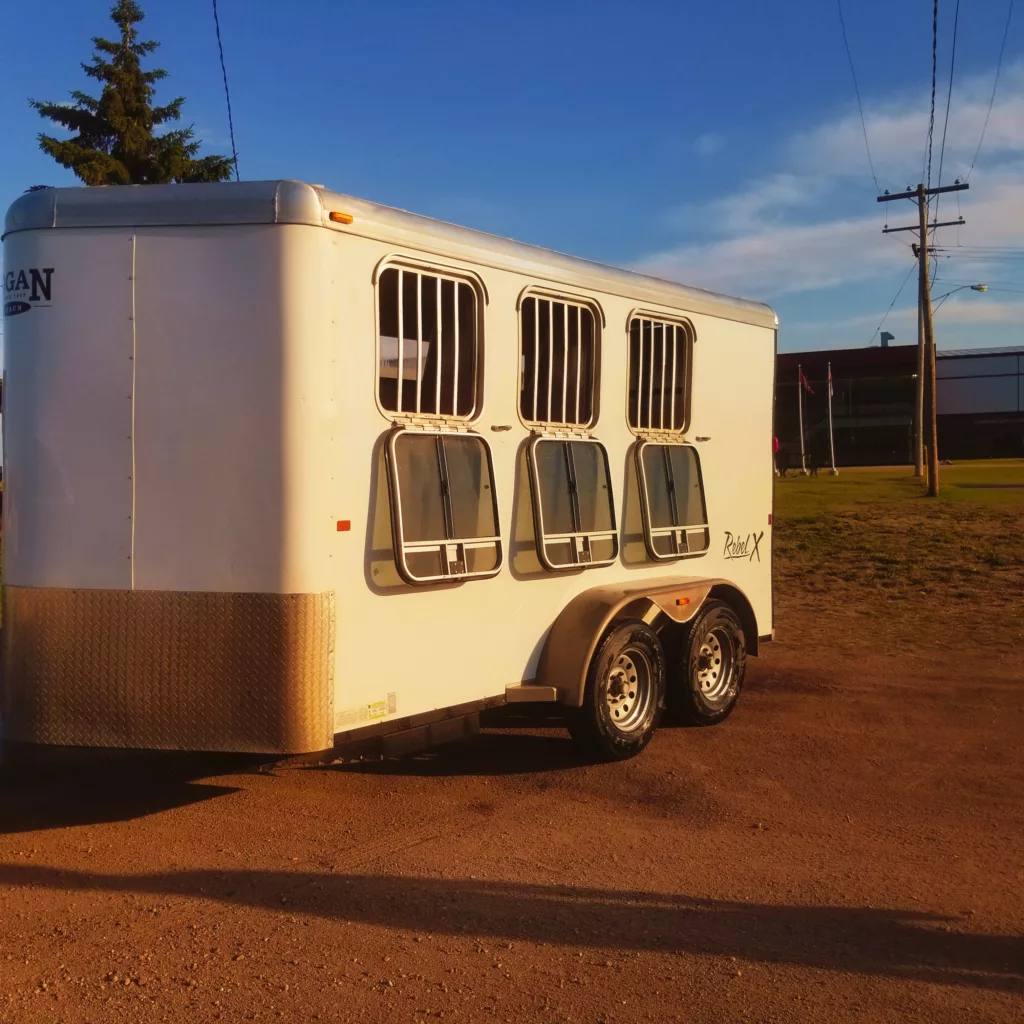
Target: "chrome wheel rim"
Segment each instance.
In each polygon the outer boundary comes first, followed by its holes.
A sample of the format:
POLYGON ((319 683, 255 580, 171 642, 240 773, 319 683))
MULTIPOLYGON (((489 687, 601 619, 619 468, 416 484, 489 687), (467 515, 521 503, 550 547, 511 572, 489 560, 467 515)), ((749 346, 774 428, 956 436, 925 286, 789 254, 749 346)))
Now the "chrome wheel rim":
POLYGON ((652 698, 652 670, 649 656, 638 647, 630 646, 621 651, 606 673, 605 700, 611 722, 622 732, 633 731, 642 726, 648 714, 652 698))
POLYGON ((716 629, 710 631, 702 642, 697 656, 696 677, 701 694, 706 701, 716 703, 729 696, 733 686, 735 677, 735 646, 732 636, 726 629, 716 629))

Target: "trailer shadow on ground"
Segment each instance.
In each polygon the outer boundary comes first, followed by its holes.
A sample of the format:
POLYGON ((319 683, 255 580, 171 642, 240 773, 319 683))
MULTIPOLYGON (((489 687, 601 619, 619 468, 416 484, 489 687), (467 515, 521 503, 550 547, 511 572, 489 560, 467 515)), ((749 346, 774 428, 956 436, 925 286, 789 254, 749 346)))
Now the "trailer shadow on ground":
POLYGON ((560 771, 585 766, 591 763, 564 730, 564 722, 551 726, 551 730, 526 732, 488 731, 469 739, 451 743, 417 755, 336 763, 326 766, 326 770, 357 774, 432 777, 461 776, 498 776, 560 771))
POLYGON ((34 865, 0 864, 0 886, 195 898, 251 907, 275 913, 295 914, 437 935, 465 936, 589 948, 620 956, 643 952, 730 956, 750 962, 797 965, 827 970, 1011 992, 1024 992, 1024 937, 963 932, 964 920, 923 911, 898 908, 776 905, 701 898, 675 894, 477 880, 279 871, 185 871, 127 876, 62 870, 34 865))
POLYGON ((0 762, 0 835, 127 821, 236 793, 238 788, 196 781, 233 772, 257 770, 260 765, 249 757, 164 753, 149 753, 108 757, 68 757, 50 763, 16 759, 0 762))

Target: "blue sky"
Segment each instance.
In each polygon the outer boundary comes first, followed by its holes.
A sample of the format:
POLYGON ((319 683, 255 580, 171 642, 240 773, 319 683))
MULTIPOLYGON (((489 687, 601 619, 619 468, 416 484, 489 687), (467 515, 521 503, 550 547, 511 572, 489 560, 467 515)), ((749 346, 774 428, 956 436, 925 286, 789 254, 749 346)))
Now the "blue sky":
MULTIPOLYGON (((261 0, 219 0, 242 177, 292 177, 575 254, 773 303, 781 318, 780 347, 787 350, 867 345, 911 266, 910 235, 882 237, 882 222, 910 223, 916 212, 910 203, 878 205, 867 160, 835 3, 830 0, 606 3, 601 0, 506 4, 457 2, 364 4, 309 0, 300 7, 261 0)), ((1024 196, 1024 14, 1021 8, 1011 24, 999 91, 978 162, 958 205, 969 224, 939 234, 945 246, 1001 246, 996 258, 964 247, 940 262, 935 294, 978 280, 991 285, 984 296, 964 289, 937 313, 938 345, 948 348, 1024 343, 1024 257, 1024 196)), ((879 182, 894 191, 921 179, 931 71, 930 0, 845 0, 845 14, 879 182)), ((6 31, 0 73, 0 201, 4 206, 30 184, 73 184, 73 178, 37 150, 34 136, 45 126, 26 98, 63 101, 72 89, 92 87, 78 67, 90 55, 90 36, 112 34, 108 0, 52 0, 26 39, 6 31)), ((163 43, 154 60, 171 74, 157 98, 186 95, 185 116, 213 151, 228 151, 227 122, 209 0, 145 0, 144 36, 163 43)), ((967 172, 982 130, 1009 0, 962 0, 943 181, 967 172)), ((932 178, 937 177, 955 0, 940 0, 939 101, 932 178)), ((885 324, 900 341, 912 341, 916 322, 912 279, 885 324)), ((958 212, 955 198, 943 201, 942 220, 958 212)))

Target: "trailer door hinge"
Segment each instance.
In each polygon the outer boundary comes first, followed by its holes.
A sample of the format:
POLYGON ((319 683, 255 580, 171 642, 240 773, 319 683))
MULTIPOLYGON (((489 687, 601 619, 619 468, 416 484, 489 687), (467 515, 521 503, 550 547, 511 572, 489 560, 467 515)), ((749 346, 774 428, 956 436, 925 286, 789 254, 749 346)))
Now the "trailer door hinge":
POLYGON ((545 427, 534 431, 535 435, 541 437, 548 439, 565 440, 592 440, 594 435, 589 431, 578 429, 545 427))
POLYGON ((442 417, 411 414, 392 415, 392 421, 395 426, 407 429, 427 430, 466 433, 470 432, 471 425, 465 421, 448 417, 442 417))

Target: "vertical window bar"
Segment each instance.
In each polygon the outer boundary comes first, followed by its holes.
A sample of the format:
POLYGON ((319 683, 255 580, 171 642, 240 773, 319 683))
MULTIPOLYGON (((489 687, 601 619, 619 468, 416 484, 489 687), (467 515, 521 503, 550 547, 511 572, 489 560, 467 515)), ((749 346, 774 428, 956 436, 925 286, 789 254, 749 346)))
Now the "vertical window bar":
POLYGON ((459 366, 460 344, 459 329, 460 323, 459 282, 453 281, 454 347, 452 401, 452 416, 459 416, 458 404, 459 390, 459 366))
POLYGON ((576 306, 576 327, 577 331, 576 346, 576 374, 575 405, 574 420, 576 424, 580 424, 581 368, 583 352, 582 323, 582 316, 583 312, 582 307, 576 306))
POLYGON ((567 465, 571 503, 573 531, 577 533, 582 531, 578 486, 572 442, 565 441, 564 449, 567 465))
POLYGON ((549 328, 548 349, 548 360, 549 358, 547 397, 546 418, 548 421, 552 420, 552 400, 554 359, 553 322, 553 301, 549 300, 547 303, 548 311, 548 324, 549 328))
POLYGON ((647 428, 652 430, 653 424, 653 383, 654 375, 653 371, 654 355, 654 320, 648 321, 650 327, 649 344, 649 355, 646 363, 648 374, 648 396, 647 419, 647 428))
MULTIPOLYGON (((442 493, 442 504, 445 523, 446 539, 454 538, 454 519, 451 500, 451 492, 446 453, 443 436, 438 435, 436 439, 436 449, 442 493)), ((445 550, 445 571, 447 571, 447 555, 445 550)))
POLYGON ((443 360, 442 331, 442 281, 441 276, 436 276, 436 301, 435 320, 436 336, 435 369, 435 399, 434 412, 438 415, 442 415, 441 400, 441 384, 443 360))
POLYGON ((569 306, 568 302, 562 302, 562 423, 568 423, 569 419, 568 398, 569 374, 569 306))
POLYGON ((670 503, 670 512, 672 525, 677 526, 681 525, 674 474, 673 469, 669 446, 665 445, 663 448, 663 455, 666 471, 667 487, 670 503))
POLYGON ((643 399, 646 388, 645 384, 646 378, 646 353, 644 329, 645 322, 642 318, 640 321, 640 334, 639 361, 640 371, 638 385, 638 409, 637 416, 639 428, 645 428, 643 399))
POLYGON ((642 319, 637 319, 638 331, 638 340, 636 366, 636 390, 637 394, 636 405, 636 421, 635 426, 639 429, 643 427, 642 418, 643 404, 642 400, 643 390, 643 351, 643 323, 642 319))
POLYGON ((541 420, 537 413, 537 388, 538 382, 541 378, 541 299, 534 299, 534 420, 541 420))
POLYGON ((397 408, 399 412, 403 411, 404 387, 404 354, 403 347, 404 325, 404 305, 403 301, 404 291, 404 271, 399 267, 398 272, 398 307, 397 372, 397 408))
POLYGON ((416 279, 417 285, 416 289, 417 301, 417 362, 415 382, 416 391, 415 402, 415 410, 417 414, 421 413, 423 356, 422 351, 423 340, 422 333, 422 301, 423 275, 417 274, 416 279))
POLYGON ((672 348, 672 363, 671 386, 670 411, 670 429, 675 430, 675 399, 676 389, 677 365, 678 327, 672 324, 672 335, 673 339, 672 348))
POLYGON ((665 389, 666 383, 668 337, 669 325, 664 323, 661 324, 662 338, 661 384, 661 392, 659 406, 659 429, 665 429, 664 415, 667 398, 665 389))

